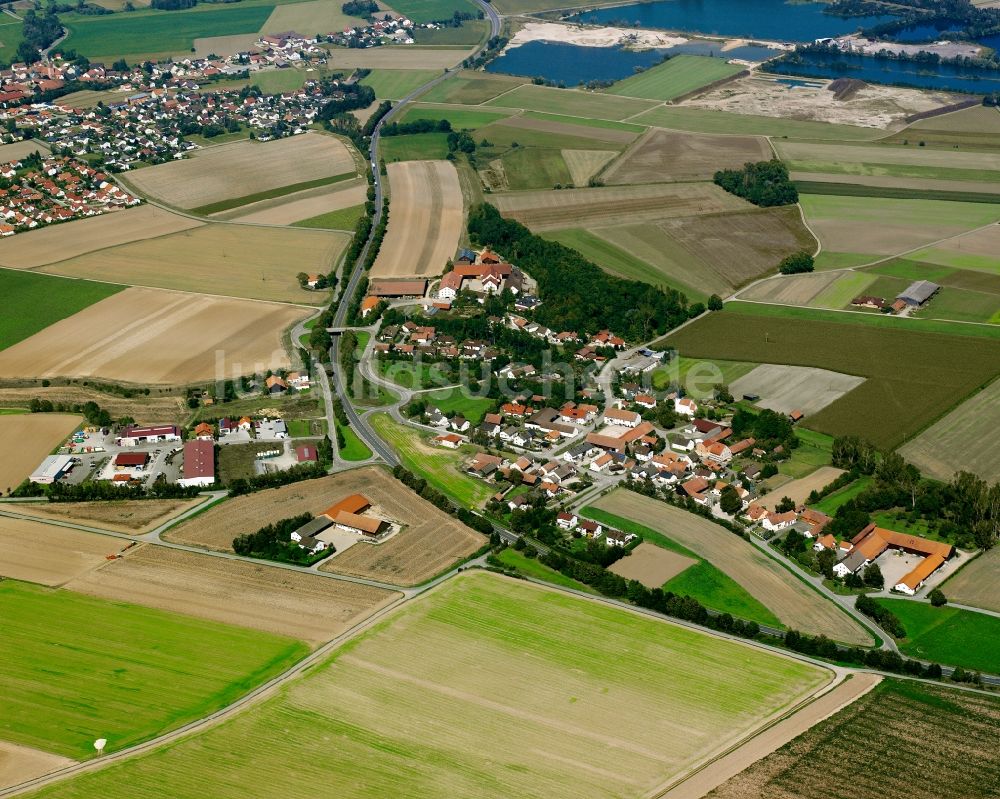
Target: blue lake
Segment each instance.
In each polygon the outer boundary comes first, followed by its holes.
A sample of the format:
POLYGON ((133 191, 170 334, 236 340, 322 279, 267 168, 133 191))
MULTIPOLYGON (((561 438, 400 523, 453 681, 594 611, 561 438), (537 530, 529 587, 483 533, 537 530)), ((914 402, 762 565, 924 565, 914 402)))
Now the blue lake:
MULTIPOLYGON (((665 55, 687 54, 709 56, 720 56, 721 44, 712 42, 694 41, 674 47, 640 51, 627 50, 620 47, 590 47, 558 42, 533 41, 509 50, 486 66, 486 71, 529 77, 540 77, 547 80, 572 86, 594 80, 619 80, 634 74, 636 67, 648 68, 661 62, 665 55)), ((756 61, 775 56, 778 52, 764 47, 748 46, 727 50, 725 57, 756 61)))
POLYGON ((896 33, 889 37, 899 42, 908 43, 922 43, 934 41, 942 37, 942 33, 951 30, 954 26, 949 22, 942 21, 937 23, 923 24, 910 26, 896 33))
POLYGON ((751 37, 784 41, 810 42, 818 38, 839 36, 896 19, 888 15, 844 18, 824 13, 825 4, 817 2, 791 3, 784 0, 658 0, 654 2, 591 10, 574 16, 572 20, 597 24, 621 23, 646 28, 658 28, 676 31, 739 37, 751 37))
POLYGON ((979 43, 987 47, 989 47, 995 50, 1000 50, 1000 34, 991 36, 983 37, 978 40, 979 43))
POLYGON ((800 53, 802 63, 771 62, 766 68, 769 72, 803 77, 824 78, 851 77, 874 83, 891 84, 921 88, 982 94, 1000 91, 1000 70, 982 70, 949 64, 927 65, 906 61, 878 59, 873 56, 819 53, 800 53))

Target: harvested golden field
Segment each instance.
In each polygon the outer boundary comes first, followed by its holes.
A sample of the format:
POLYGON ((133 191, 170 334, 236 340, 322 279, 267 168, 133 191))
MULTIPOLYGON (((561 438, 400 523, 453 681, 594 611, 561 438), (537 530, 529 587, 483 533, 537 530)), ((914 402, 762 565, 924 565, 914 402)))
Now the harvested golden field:
POLYGON ((74 277, 105 279, 110 275, 125 283, 150 287, 291 303, 312 304, 324 302, 329 293, 303 290, 295 279, 298 272, 325 273, 333 269, 349 241, 349 234, 330 231, 302 229, 279 229, 231 224, 209 224, 174 234, 126 244, 46 266, 41 271, 74 277))
POLYGON ((42 460, 66 439, 84 420, 76 414, 0 414, 0 449, 3 453, 0 463, 0 493, 6 493, 15 488, 39 466, 42 460))
POLYGON ((869 645, 873 640, 852 618, 831 601, 814 591, 777 562, 752 544, 735 536, 724 528, 708 520, 653 499, 625 490, 617 490, 593 503, 596 508, 634 521, 659 532, 704 558, 739 584, 780 618, 786 626, 816 635, 820 633, 843 643, 869 645))
POLYGON ((708 794, 714 799, 747 799, 765 796, 769 799, 867 799, 897 795, 901 788, 912 799, 985 799, 1000 794, 1000 750, 994 745, 1000 733, 1000 701, 996 697, 968 692, 926 682, 887 679, 842 710, 812 728, 708 794))
POLYGON ((355 180, 304 191, 243 206, 237 209, 216 215, 218 218, 239 221, 245 223, 276 225, 288 225, 332 211, 338 210, 365 203, 367 195, 367 183, 362 180, 355 180))
POLYGON ((107 394, 88 387, 72 385, 62 386, 37 386, 31 387, 0 387, 0 407, 26 407, 34 397, 55 403, 80 404, 93 401, 109 412, 114 419, 129 416, 143 422, 152 422, 182 424, 190 417, 191 413, 184 401, 183 394, 171 396, 155 395, 127 398, 114 394, 107 394))
POLYGON ((347 146, 335 137, 311 132, 302 135, 265 142, 246 140, 206 148, 194 152, 192 157, 138 170, 129 176, 129 182, 141 192, 182 208, 196 208, 318 179, 353 172, 356 161, 347 146))
POLYGON ((371 48, 347 48, 337 47, 329 48, 327 66, 333 69, 349 68, 426 70, 433 69, 439 70, 455 66, 471 54, 471 50, 435 48, 422 48, 411 46, 403 46, 397 47, 386 46, 371 48))
POLYGON ((583 187, 587 185, 590 178, 599 172, 601 168, 617 155, 617 151, 611 150, 584 150, 562 149, 561 155, 572 177, 575 187, 583 187))
POLYGON ((194 51, 190 57, 199 59, 214 56, 226 57, 241 52, 246 52, 252 49, 259 39, 259 33, 246 33, 207 37, 201 37, 193 39, 194 51))
POLYGON ((455 257, 464 223, 463 197, 457 171, 452 163, 447 161, 409 161, 389 164, 387 168, 392 202, 386 235, 375 263, 370 272, 371 277, 436 276, 443 272, 448 259, 455 257))
POLYGON ((731 752, 711 763, 662 795, 657 799, 700 799, 710 791, 807 731, 812 727, 856 701, 877 686, 883 680, 879 675, 868 673, 856 673, 803 707, 762 732, 731 752))
POLYGON ((130 535, 138 535, 148 532, 168 520, 205 501, 204 497, 193 499, 170 499, 110 501, 17 503, 15 512, 43 520, 47 519, 72 522, 130 535))
POLYGON ((124 539, 47 524, 37 521, 0 515, 0 576, 50 586, 59 586, 102 565, 107 555, 121 552, 130 542, 124 539))
POLYGON ((994 547, 979 556, 962 568, 941 587, 948 598, 954 602, 1000 613, 1000 592, 997 587, 1000 583, 1000 548, 994 547))
POLYGON ((814 252, 816 245, 815 239, 802 223, 798 210, 792 207, 753 209, 741 214, 717 214, 664 220, 658 225, 668 236, 709 267, 723 280, 735 288, 776 268, 785 256, 803 250, 814 252))
POLYGON ((40 152, 43 156, 49 152, 48 147, 38 141, 29 139, 8 144, 0 145, 0 163, 2 163, 14 160, 18 160, 35 152, 40 152))
POLYGON ((515 219, 535 231, 577 227, 610 226, 679 217, 744 210, 750 205, 710 183, 690 183, 640 186, 531 191, 490 195, 487 199, 507 217, 515 219))
POLYGON ((823 466, 818 469, 808 476, 792 480, 782 485, 777 489, 760 497, 756 502, 772 510, 785 497, 790 497, 797 506, 804 504, 812 491, 818 491, 831 483, 845 471, 832 466, 823 466))
POLYGON ((609 567, 610 571, 628 580, 636 580, 651 589, 660 588, 670 579, 698 561, 646 542, 642 542, 627 556, 618 560, 609 567))
POLYGON ((144 288, 128 288, 0 352, 0 378, 24 378, 69 377, 94 378, 143 385, 160 384, 179 385, 286 368, 292 365, 281 343, 282 332, 307 315, 307 310, 298 307, 195 295, 144 288), (67 340, 75 343, 71 350, 66 347, 67 340))
POLYGON ((72 759, 0 740, 0 790, 52 772, 75 763, 72 759))
POLYGON ((124 601, 207 619, 294 637, 316 645, 329 640, 399 597, 398 593, 267 565, 194 553, 151 544, 141 544, 123 556, 65 585, 70 590, 114 601, 124 601))
POLYGON ((841 278, 844 273, 831 271, 806 274, 791 275, 761 282, 740 293, 740 299, 792 305, 807 305, 823 291, 841 278))
POLYGON ((712 180, 714 173, 721 169, 742 167, 744 163, 771 159, 771 148, 763 137, 682 133, 654 128, 650 130, 621 156, 602 176, 608 185, 625 185, 677 181, 712 180))
POLYGON ((828 684, 831 675, 826 669, 607 605, 480 572, 457 577, 398 609, 268 699, 218 725, 134 759, 46 788, 45 798, 200 799, 208 792, 217 799, 335 796, 345 799, 472 797, 479 799, 565 799, 652 796, 679 774, 738 741, 828 684), (289 742, 297 748, 296 767, 289 768, 289 742))
MULTIPOLYGON (((151 239, 202 226, 202 222, 181 216, 151 205, 143 205, 111 213, 39 229, 5 239, 0 244, 0 265, 11 268, 26 269, 62 261, 86 254, 145 239, 151 239)), ((127 283, 123 275, 105 271, 94 276, 104 280, 112 278, 127 283)))

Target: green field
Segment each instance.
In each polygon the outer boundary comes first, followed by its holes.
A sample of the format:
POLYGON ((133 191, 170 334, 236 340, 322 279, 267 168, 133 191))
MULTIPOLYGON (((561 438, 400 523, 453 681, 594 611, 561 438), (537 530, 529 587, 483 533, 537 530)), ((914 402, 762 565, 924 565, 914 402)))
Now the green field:
POLYGON ((868 197, 891 199, 901 199, 995 204, 1000 202, 1000 194, 939 188, 928 188, 924 189, 901 186, 876 186, 816 180, 814 181, 795 179, 794 184, 800 194, 845 196, 868 197))
POLYGON ((561 115, 529 110, 521 113, 524 119, 534 119, 606 130, 617 130, 641 134, 646 130, 645 126, 605 119, 599 119, 584 117, 569 117, 561 115))
POLYGON ((485 105, 538 111, 552 114, 599 119, 618 120, 637 114, 654 106, 654 101, 592 93, 574 89, 563 89, 534 85, 523 85, 503 95, 485 103, 485 105))
POLYGON ((272 697, 210 729, 147 754, 44 788, 38 796, 83 799, 204 799, 334 796, 344 799, 472 797, 483 799, 534 797, 557 799, 645 795, 827 682, 831 675, 825 669, 600 603, 485 573, 470 573, 453 579, 405 606, 340 648, 302 679, 289 682, 272 697))
POLYGON ((294 223, 294 227, 316 228, 354 231, 357 221, 365 214, 365 206, 361 204, 329 212, 294 223))
POLYGON ((4 656, 0 661, 0 692, 4 697, 4 711, 0 719, 0 738, 81 760, 94 755, 94 738, 106 737, 111 753, 213 712, 305 656, 307 645, 288 638, 148 608, 6 580, 0 583, 0 615, 3 619, 4 656))
POLYGON ((657 100, 669 101, 707 85, 739 73, 744 69, 740 66, 730 64, 721 58, 686 55, 678 55, 661 64, 619 81, 605 91, 611 94, 657 100))
POLYGON ((452 19, 454 12, 457 11, 475 14, 478 9, 470 0, 395 0, 394 10, 418 24, 452 19))
POLYGON ((806 427, 831 435, 856 434, 881 446, 895 446, 915 434, 1000 373, 1000 341, 978 335, 978 331, 995 331, 992 327, 928 321, 892 320, 865 314, 842 314, 779 306, 728 303, 725 310, 703 318, 663 341, 687 356, 818 367, 865 377, 867 381, 804 422, 806 427), (928 328, 942 330, 970 328, 970 336, 923 331, 928 328), (760 309, 776 309, 782 313, 759 313, 760 309), (858 322, 871 319, 873 324, 858 322))
POLYGON ((428 82, 439 74, 436 70, 416 70, 374 69, 371 73, 361 80, 361 84, 369 86, 375 91, 377 99, 400 100, 418 87, 428 82))
POLYGON ((257 71, 248 83, 258 86, 264 94, 272 94, 293 91, 303 86, 306 79, 315 77, 304 70, 287 68, 283 69, 257 71))
POLYGON ((815 799, 867 799, 900 795, 901 789, 909 799, 981 799, 996 795, 1000 768, 1000 749, 994 745, 1000 734, 1000 699, 919 681, 885 679, 869 692, 711 792, 712 799, 744 799, 748 797, 815 799))
POLYGON ((420 97, 421 102, 450 103, 476 105, 496 97, 502 93, 530 82, 525 78, 473 71, 462 71, 455 76, 438 84, 420 97))
POLYGON ((475 451, 470 447, 463 447, 458 450, 448 450, 432 446, 423 434, 413 428, 396 423, 387 414, 379 413, 367 418, 376 433, 390 444, 399 455, 405 467, 461 505, 472 508, 479 508, 496 492, 485 483, 465 473, 462 465, 475 451))
POLYGON ((414 160, 438 160, 443 159, 448 155, 447 134, 435 132, 394 136, 383 136, 379 138, 379 146, 381 158, 386 162, 414 160))
POLYGON ((587 506, 581 509, 582 514, 602 523, 639 536, 645 541, 698 561, 668 581, 662 588, 677 594, 691 596, 709 608, 761 624, 779 628, 783 627, 779 619, 767 608, 730 577, 690 550, 651 528, 592 506, 587 506))
POLYGON ((763 135, 778 137, 842 140, 871 140, 879 137, 884 132, 875 128, 867 128, 818 122, 748 115, 694 108, 660 106, 629 120, 641 124, 694 132, 763 135))
POLYGON ((447 385, 451 383, 436 364, 424 363, 418 364, 408 360, 392 360, 378 359, 376 362, 381 375, 404 388, 421 390, 438 386, 447 385))
POLYGON ((800 426, 795 432, 799 441, 799 446, 792 451, 789 458, 779 463, 779 473, 787 475, 795 479, 807 476, 820 467, 831 464, 833 439, 829 436, 800 426))
POLYGON ((651 373, 652 385, 655 390, 664 390, 675 384, 683 386, 687 394, 697 399, 712 395, 716 386, 721 384, 728 385, 751 371, 760 364, 754 363, 730 361, 714 359, 710 360, 680 356, 657 368, 651 373))
POLYGON ((66 49, 71 49, 82 55, 105 58, 124 57, 133 64, 140 55, 189 53, 196 38, 252 33, 259 31, 273 11, 274 5, 242 5, 220 8, 198 5, 191 9, 171 11, 142 10, 129 13, 100 16, 87 16, 67 15, 60 17, 71 33, 62 45, 66 49))
POLYGON ((948 606, 936 608, 928 603, 902 599, 877 599, 879 603, 893 612, 901 621, 908 635, 898 643, 902 652, 913 657, 991 674, 1000 674, 1000 617, 948 606))
POLYGON ((563 587, 588 593, 595 593, 595 591, 585 584, 579 582, 541 563, 535 558, 530 558, 515 549, 508 546, 495 556, 506 567, 528 577, 563 587))
POLYGON ((457 107, 430 106, 417 104, 406 111, 400 121, 405 122, 411 122, 415 120, 438 120, 447 119, 454 130, 468 129, 474 130, 510 116, 512 112, 486 111, 457 107))
POLYGON ((871 477, 865 476, 857 479, 840 489, 826 496, 819 502, 811 506, 816 509, 831 516, 835 514, 838 509, 869 487, 872 481, 871 477))
POLYGON ((466 395, 461 389, 453 389, 449 388, 421 395, 421 398, 437 407, 442 413, 447 414, 453 411, 462 415, 475 426, 481 422, 486 412, 495 404, 495 400, 485 397, 475 397, 466 395))
POLYGON ((840 309, 850 306, 851 301, 856 297, 872 293, 867 290, 874 281, 874 277, 870 274, 863 272, 848 272, 840 276, 831 284, 817 294, 808 304, 813 307, 840 309))
POLYGON ((6 310, 0 317, 0 351, 27 338, 60 320, 69 317, 85 308, 122 290, 124 286, 72 279, 58 278, 21 271, 0 268, 0 294, 4 299, 6 310))
POLYGON ((654 266, 615 245, 589 230, 576 228, 556 231, 548 231, 541 234, 544 238, 556 241, 576 250, 608 272, 618 276, 659 286, 665 285, 683 292, 691 302, 707 300, 707 295, 679 282, 654 266))
POLYGON ((459 27, 448 27, 433 29, 419 28, 412 32, 414 40, 417 45, 473 45, 479 43, 487 33, 488 23, 484 20, 467 20, 459 27))

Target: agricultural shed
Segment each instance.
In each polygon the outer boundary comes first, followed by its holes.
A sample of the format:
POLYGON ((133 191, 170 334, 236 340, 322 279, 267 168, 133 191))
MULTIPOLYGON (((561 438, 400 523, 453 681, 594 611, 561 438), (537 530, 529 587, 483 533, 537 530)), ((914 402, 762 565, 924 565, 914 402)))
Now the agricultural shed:
POLYGON ((940 286, 934 283, 925 280, 921 280, 913 283, 903 292, 897 295, 896 299, 902 301, 911 306, 918 307, 924 304, 940 290, 940 286))

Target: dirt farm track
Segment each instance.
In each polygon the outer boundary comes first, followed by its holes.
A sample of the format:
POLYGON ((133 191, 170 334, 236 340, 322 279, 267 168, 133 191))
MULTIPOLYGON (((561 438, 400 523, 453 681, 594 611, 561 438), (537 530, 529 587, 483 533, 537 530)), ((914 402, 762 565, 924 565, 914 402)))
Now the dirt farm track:
POLYGON ((91 377, 142 385, 161 384, 175 385, 242 375, 291 366, 280 339, 284 330, 308 314, 308 310, 292 306, 186 294, 146 288, 130 288, 93 305, 0 352, 0 378, 91 377), (75 342, 68 352, 66 342, 75 342))

